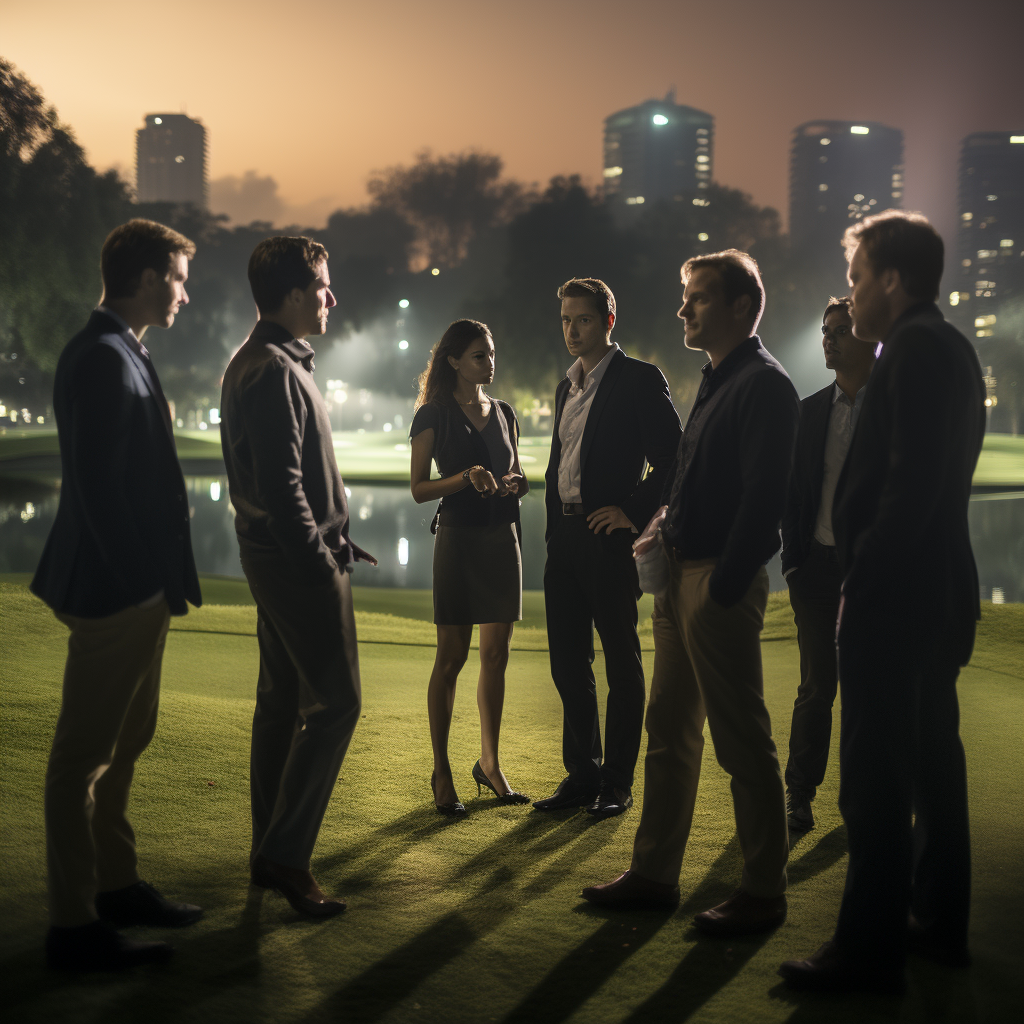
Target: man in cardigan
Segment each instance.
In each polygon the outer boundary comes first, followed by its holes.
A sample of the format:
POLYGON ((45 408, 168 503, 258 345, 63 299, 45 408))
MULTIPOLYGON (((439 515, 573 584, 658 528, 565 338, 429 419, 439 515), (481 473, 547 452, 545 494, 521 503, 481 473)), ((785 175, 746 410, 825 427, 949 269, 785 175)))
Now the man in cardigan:
POLYGON ((272 237, 258 244, 249 261, 248 275, 260 318, 252 333, 232 359, 223 380, 221 435, 242 565, 256 603, 260 666, 253 723, 250 779, 253 833, 250 860, 252 884, 279 891, 300 913, 321 919, 345 910, 344 902, 326 897, 310 872, 310 859, 337 776, 360 713, 360 682, 350 578, 352 562, 361 559, 377 564, 348 538, 349 518, 345 490, 337 468, 327 408, 312 376, 314 349, 303 339, 325 333, 329 308, 335 307, 323 245, 303 237, 272 237))
POLYGON ((577 358, 557 388, 552 447, 546 475, 547 553, 544 583, 551 672, 563 703, 563 760, 567 775, 551 797, 535 802, 536 809, 547 810, 584 806, 598 818, 620 814, 632 805, 631 787, 641 740, 645 684, 637 626, 638 577, 632 554, 632 542, 655 512, 682 432, 665 378, 657 366, 627 357, 610 338, 615 321, 615 299, 607 285, 598 279, 572 279, 559 288, 563 332, 568 352, 577 358), (593 628, 601 637, 609 689, 604 750, 601 740, 593 662, 593 628))
POLYGON ((805 832, 814 827, 811 803, 824 777, 829 751, 833 708, 838 682, 835 637, 841 579, 832 527, 833 498, 871 370, 875 361, 874 346, 853 336, 850 298, 831 299, 823 314, 822 334, 826 368, 836 371, 836 382, 803 400, 789 500, 782 522, 782 565, 797 626, 800 655, 800 683, 794 707, 786 772, 788 824, 792 832, 805 832))
POLYGON ((181 305, 189 301, 184 287, 195 245, 179 233, 151 221, 135 219, 113 230, 100 253, 103 296, 85 328, 68 343, 59 359, 53 388, 63 478, 57 515, 31 586, 70 630, 61 709, 47 771, 45 795, 46 840, 51 923, 46 945, 50 967, 74 970, 114 970, 167 959, 173 950, 166 943, 130 941, 111 925, 187 926, 200 918, 200 907, 170 902, 139 878, 134 833, 126 815, 135 763, 152 738, 157 720, 161 666, 170 616, 187 614, 186 600, 199 607, 201 596, 190 542, 188 497, 176 452, 168 408, 153 362, 141 341, 148 327, 170 328, 181 305))

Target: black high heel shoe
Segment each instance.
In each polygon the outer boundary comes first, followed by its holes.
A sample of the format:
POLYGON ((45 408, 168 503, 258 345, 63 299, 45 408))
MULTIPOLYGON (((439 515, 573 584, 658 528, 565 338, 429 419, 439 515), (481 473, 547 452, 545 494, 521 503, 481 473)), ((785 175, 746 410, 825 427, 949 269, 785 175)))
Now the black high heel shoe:
POLYGON ((436 772, 432 772, 430 781, 432 791, 434 798, 435 809, 437 813, 445 816, 457 818, 465 817, 467 813, 465 806, 459 801, 447 804, 437 804, 436 799, 436 772))
POLYGON ((531 798, 525 794, 512 790, 504 794, 499 794, 483 770, 478 759, 472 770, 472 777, 478 787, 478 796, 481 795, 481 787, 485 786, 493 792, 499 803, 506 805, 524 804, 531 802, 531 798))

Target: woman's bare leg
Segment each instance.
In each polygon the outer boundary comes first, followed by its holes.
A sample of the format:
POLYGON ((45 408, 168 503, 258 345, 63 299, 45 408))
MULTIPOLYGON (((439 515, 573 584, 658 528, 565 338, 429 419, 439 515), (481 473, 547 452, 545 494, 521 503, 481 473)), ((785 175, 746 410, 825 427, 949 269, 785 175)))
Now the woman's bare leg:
POLYGON ((437 625, 437 649, 433 668, 428 685, 427 706, 432 748, 435 785, 435 801, 439 806, 458 802, 448 756, 448 742, 458 674, 467 660, 472 632, 472 625, 437 625))
POLYGON ((513 627, 513 623, 488 623, 480 625, 480 671, 477 696, 481 727, 481 767, 500 795, 506 795, 511 789, 501 770, 498 750, 505 689, 505 676, 513 627))

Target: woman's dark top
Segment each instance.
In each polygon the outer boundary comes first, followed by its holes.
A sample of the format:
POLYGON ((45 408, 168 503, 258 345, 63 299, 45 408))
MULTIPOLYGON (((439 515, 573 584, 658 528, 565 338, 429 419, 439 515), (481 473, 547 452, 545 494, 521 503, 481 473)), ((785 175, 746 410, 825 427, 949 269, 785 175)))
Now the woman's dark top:
MULTIPOLYGON (((502 476, 512 471, 515 462, 519 432, 518 423, 513 410, 507 403, 492 398, 492 411, 482 431, 477 429, 458 405, 431 401, 420 407, 415 414, 410 430, 411 439, 428 428, 434 431, 432 457, 442 477, 449 477, 477 465, 489 470, 500 484, 502 476)), ((441 499, 435 523, 444 526, 476 526, 497 525, 517 522, 519 517, 519 501, 516 495, 482 497, 471 484, 461 490, 441 499)))

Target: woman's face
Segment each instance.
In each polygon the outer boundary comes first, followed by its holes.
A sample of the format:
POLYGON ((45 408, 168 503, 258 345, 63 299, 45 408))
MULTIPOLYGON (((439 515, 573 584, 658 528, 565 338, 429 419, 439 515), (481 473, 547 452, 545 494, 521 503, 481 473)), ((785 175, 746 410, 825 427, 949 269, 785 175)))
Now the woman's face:
POLYGON ((491 384, 494 376, 495 354, 493 342, 488 335, 472 340, 458 360, 450 355, 447 360, 455 370, 458 376, 473 385, 491 384))

